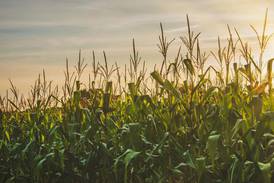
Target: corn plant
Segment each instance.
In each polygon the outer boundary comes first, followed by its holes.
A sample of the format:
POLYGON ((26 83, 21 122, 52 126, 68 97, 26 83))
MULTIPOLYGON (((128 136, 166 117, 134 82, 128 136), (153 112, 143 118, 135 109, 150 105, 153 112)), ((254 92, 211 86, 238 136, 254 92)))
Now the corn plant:
MULTIPOLYGON (((88 68, 80 50, 74 72, 69 66, 68 58, 66 60, 65 77, 61 92, 52 81, 47 81, 46 72, 42 72, 31 88, 28 96, 23 96, 14 83, 10 80, 11 87, 5 96, 0 96, 0 182, 31 182, 35 183, 60 182, 83 183, 88 182, 103 183, 114 182, 121 183, 146 182, 195 183, 213 182, 238 183, 256 182, 272 183, 274 178, 274 103, 272 85, 272 68, 273 58, 267 59, 267 73, 262 70, 262 56, 257 61, 249 44, 243 40, 240 34, 235 28, 233 33, 228 25, 228 39, 217 38, 217 50, 207 53, 201 50, 199 38, 201 33, 196 34, 191 29, 190 22, 187 15, 188 33, 181 37, 182 43, 171 61, 167 60, 168 49, 173 40, 168 41, 160 24, 161 33, 158 46, 163 57, 159 68, 147 69, 137 50, 133 39, 129 66, 125 65, 123 70, 118 63, 109 66, 105 51, 103 64, 96 59, 95 52, 92 52, 92 67, 87 86, 81 76, 88 68), (218 65, 206 65, 215 58, 218 65)), ((263 32, 263 36, 258 38, 262 55, 269 39, 263 32)))

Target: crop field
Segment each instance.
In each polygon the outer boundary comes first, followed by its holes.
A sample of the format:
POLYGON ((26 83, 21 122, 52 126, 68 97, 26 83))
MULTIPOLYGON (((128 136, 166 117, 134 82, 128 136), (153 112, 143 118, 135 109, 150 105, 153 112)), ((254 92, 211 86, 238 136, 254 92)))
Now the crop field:
POLYGON ((267 12, 262 29, 258 30, 251 26, 257 39, 257 52, 252 50, 250 45, 236 29, 227 26, 228 37, 224 40, 219 38, 217 42, 217 50, 207 53, 202 50, 200 44, 200 34, 193 31, 188 17, 186 34, 178 38, 181 44, 177 49, 177 53, 173 59, 169 59, 170 45, 174 44, 174 40, 167 37, 162 24, 160 24, 159 39, 156 50, 162 55, 160 64, 149 70, 141 57, 134 39, 132 41, 132 50, 128 65, 122 67, 118 64, 111 65, 104 51, 103 60, 99 61, 97 55, 93 51, 91 63, 85 63, 80 50, 79 57, 73 70, 66 61, 64 86, 56 86, 47 79, 44 71, 32 86, 28 94, 22 95, 11 80, 11 86, 6 96, 0 96, 0 183, 35 183, 84 183, 88 182, 101 183, 115 182, 120 183, 257 183, 274 183, 274 95, 272 87, 272 68, 273 58, 266 58, 265 51, 271 38, 267 33, 267 12), (83 76, 85 72, 89 73, 89 81, 84 81, 83 76), (213 59, 218 63, 211 65, 208 61, 213 59))

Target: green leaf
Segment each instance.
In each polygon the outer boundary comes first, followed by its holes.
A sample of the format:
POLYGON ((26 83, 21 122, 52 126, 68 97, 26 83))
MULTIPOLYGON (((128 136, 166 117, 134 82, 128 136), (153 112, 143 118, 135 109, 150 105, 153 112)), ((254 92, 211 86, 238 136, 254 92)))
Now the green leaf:
POLYGON ((151 73, 151 75, 160 85, 164 85, 164 81, 161 75, 156 71, 155 71, 151 73))
POLYGON ((136 96, 137 94, 137 88, 135 84, 133 83, 128 83, 128 85, 129 91, 132 96, 136 96))
POLYGON ((243 119, 238 119, 235 124, 233 128, 232 129, 232 137, 230 138, 234 139, 234 138, 237 134, 241 128, 243 123, 244 123, 243 119))
POLYGON ((202 103, 208 100, 208 99, 213 93, 216 88, 217 90, 217 87, 210 87, 210 88, 206 90, 205 94, 203 96, 201 103, 202 103))
POLYGON ((194 68, 192 63, 190 59, 184 59, 183 62, 185 65, 187 69, 191 75, 194 75, 194 68))
POLYGON ((179 91, 174 87, 170 81, 166 80, 165 80, 164 84, 164 88, 168 91, 172 93, 176 98, 176 99, 180 99, 181 97, 181 95, 179 91))
POLYGON ((208 138, 206 146, 207 151, 212 161, 214 161, 216 157, 217 153, 218 148, 217 150, 219 139, 220 141, 220 135, 218 134, 214 134, 216 135, 210 135, 208 138))
POLYGON ((10 141, 10 136, 8 131, 6 129, 5 131, 5 135, 8 141, 10 141))
POLYGON ((195 163, 197 168, 200 172, 201 173, 206 167, 206 158, 204 157, 199 157, 198 159, 197 157, 195 163))
POLYGON ((267 66, 267 78, 269 86, 269 94, 270 94, 272 87, 272 67, 274 59, 274 58, 273 58, 269 60, 267 66))
POLYGON ((131 149, 127 149, 123 154, 116 158, 115 163, 115 168, 120 160, 121 161, 125 164, 126 168, 127 167, 131 161, 133 159, 139 155, 140 153, 141 152, 137 152, 131 149))
POLYGON ((44 162, 46 162, 48 159, 49 158, 55 155, 53 154, 55 153, 50 153, 48 154, 42 159, 38 162, 36 166, 38 169, 39 170, 41 170, 43 166, 44 162))
POLYGON ((267 183, 271 183, 271 166, 270 162, 268 163, 264 163, 258 162, 258 166, 260 170, 262 173, 264 181, 262 182, 267 183))
POLYGON ((31 140, 22 151, 23 155, 24 154, 29 151, 30 146, 36 141, 31 140))
POLYGON ((125 166, 127 167, 131 161, 132 160, 137 157, 140 153, 141 152, 137 152, 131 149, 129 149, 126 151, 126 155, 124 159, 125 166))
POLYGON ((194 169, 196 169, 196 167, 194 163, 190 153, 188 149, 185 153, 184 151, 183 157, 184 156, 186 162, 184 163, 194 169))

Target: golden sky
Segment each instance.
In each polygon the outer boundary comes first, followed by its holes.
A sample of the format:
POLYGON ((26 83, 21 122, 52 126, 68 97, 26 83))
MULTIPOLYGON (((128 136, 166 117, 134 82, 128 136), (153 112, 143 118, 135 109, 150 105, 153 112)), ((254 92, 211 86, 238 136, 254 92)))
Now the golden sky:
MULTIPOLYGON (((201 39, 204 49, 215 49, 217 36, 225 37, 227 35, 226 24, 237 28, 243 37, 251 41, 255 41, 254 34, 250 28, 250 24, 260 28, 263 21, 265 10, 269 8, 269 31, 274 31, 274 0, 164 0, 140 0, 136 1, 126 0, 14 0, 0 0, 0 94, 4 94, 9 87, 8 79, 12 79, 16 86, 24 92, 28 89, 39 73, 44 68, 49 79, 59 84, 63 79, 63 72, 65 64, 65 60, 67 56, 72 66, 77 60, 77 51, 82 48, 86 62, 91 63, 91 51, 95 50, 99 58, 102 58, 102 50, 106 51, 110 62, 117 62, 122 65, 128 63, 131 39, 135 37, 137 46, 143 58, 147 61, 148 65, 153 65, 161 62, 156 45, 158 40, 159 28, 159 22, 163 22, 166 33, 169 38, 176 37, 177 41, 172 50, 176 51, 180 37, 186 32, 186 14, 189 14, 193 31, 202 32, 201 39)), ((267 56, 274 57, 270 50, 267 56)), ((269 49, 274 48, 272 43, 269 49)))

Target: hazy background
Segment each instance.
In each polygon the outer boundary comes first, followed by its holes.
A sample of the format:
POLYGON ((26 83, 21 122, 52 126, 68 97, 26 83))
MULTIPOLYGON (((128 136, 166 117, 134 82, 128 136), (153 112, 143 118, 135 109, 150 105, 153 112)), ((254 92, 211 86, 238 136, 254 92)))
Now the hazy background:
MULTIPOLYGON (((108 60, 113 63, 117 62, 122 65, 129 62, 129 51, 131 51, 131 39, 135 38, 140 53, 150 66, 161 62, 156 45, 158 40, 159 28, 159 22, 163 22, 168 38, 178 37, 184 34, 186 30, 186 20, 185 15, 189 14, 193 28, 196 32, 202 32, 201 37, 204 49, 215 49, 217 36, 223 37, 227 35, 226 24, 236 27, 244 38, 255 41, 254 35, 249 26, 251 24, 259 28, 263 22, 265 10, 269 7, 269 30, 274 32, 274 0, 164 0, 140 0, 136 1, 126 0, 0 0, 0 94, 4 94, 9 87, 8 78, 12 79, 17 87, 24 92, 28 89, 39 73, 44 68, 49 79, 59 84, 63 79, 63 72, 65 64, 65 60, 67 56, 72 66, 76 63, 78 50, 82 49, 87 62, 91 64, 91 51, 95 50, 101 61, 102 49, 107 52, 108 60)), ((274 52, 269 51, 267 57, 274 56, 274 52)), ((173 48, 178 47, 179 38, 173 48)), ((274 47, 271 43, 270 50, 274 51, 274 47)))

